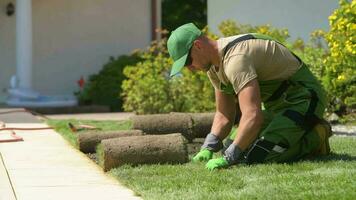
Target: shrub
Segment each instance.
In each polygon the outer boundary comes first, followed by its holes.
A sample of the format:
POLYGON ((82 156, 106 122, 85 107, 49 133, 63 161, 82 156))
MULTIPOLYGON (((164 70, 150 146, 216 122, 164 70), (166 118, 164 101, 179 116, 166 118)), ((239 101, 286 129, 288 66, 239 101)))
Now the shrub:
POLYGON ((326 41, 324 40, 325 32, 321 30, 317 30, 311 33, 311 37, 309 43, 306 43, 306 44, 298 39, 293 42, 293 44, 289 45, 292 51, 300 57, 304 62, 308 64, 308 66, 314 75, 315 75, 320 82, 325 74, 325 69, 326 67, 323 61, 325 60, 329 53, 329 52, 326 46, 326 41))
POLYGON ((268 35, 274 38, 280 42, 284 44, 289 37, 290 37, 287 29, 280 29, 274 28, 267 24, 267 25, 254 26, 250 25, 243 24, 239 24, 234 21, 230 20, 226 20, 221 23, 218 27, 220 32, 221 32, 224 37, 240 34, 249 33, 258 33, 268 35))
POLYGON ((323 83, 329 92, 329 94, 332 94, 331 99, 331 103, 332 109, 340 114, 345 110, 345 106, 351 108, 355 108, 356 104, 356 1, 340 0, 339 4, 341 5, 337 8, 329 18, 331 29, 326 35, 326 37, 330 51, 330 55, 325 59, 324 63, 326 67, 325 75, 323 78, 323 83))
POLYGON ((132 65, 136 63, 141 60, 139 54, 141 53, 137 52, 128 56, 124 55, 117 58, 111 57, 108 63, 105 64, 102 69, 98 74, 92 75, 89 78, 88 83, 86 83, 82 91, 78 94, 79 102, 85 104, 89 103, 93 104, 110 106, 110 109, 114 111, 122 110, 122 100, 119 95, 122 91, 121 86, 122 81, 126 78, 123 73, 123 69, 128 65, 132 65))
POLYGON ((213 89, 207 79, 206 75, 202 73, 191 73, 183 70, 182 75, 174 78, 169 78, 170 69, 173 63, 168 54, 166 47, 166 39, 153 42, 147 52, 142 55, 143 60, 135 65, 126 67, 123 73, 129 78, 123 81, 122 89, 123 89, 122 95, 124 98, 124 107, 125 111, 133 111, 139 114, 148 113, 162 113, 174 111, 181 112, 189 112, 208 111, 214 109, 213 89))

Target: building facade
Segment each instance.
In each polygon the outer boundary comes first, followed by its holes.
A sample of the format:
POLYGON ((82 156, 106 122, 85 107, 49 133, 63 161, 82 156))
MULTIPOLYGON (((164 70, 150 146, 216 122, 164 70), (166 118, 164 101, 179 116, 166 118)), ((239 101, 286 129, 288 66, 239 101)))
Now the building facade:
POLYGON ((30 63, 24 63, 31 68, 29 85, 32 89, 41 93, 50 95, 61 94, 73 94, 78 88, 77 82, 82 76, 86 78, 90 75, 98 72, 111 56, 116 57, 123 54, 127 54, 138 48, 145 48, 156 36, 154 30, 160 26, 160 0, 108 0, 102 1, 90 0, 0 0, 0 102, 5 100, 7 95, 6 91, 10 86, 10 78, 17 73, 19 65, 25 54, 31 57, 30 63), (21 13, 15 12, 24 10, 19 6, 30 2, 31 21, 26 23, 26 16, 19 20, 21 13), (23 37, 30 33, 29 42, 23 45, 23 37), (9 15, 8 11, 12 3, 15 14, 9 15), (18 50, 24 47, 30 50, 22 52, 18 50), (24 24, 31 28, 25 28, 24 24), (16 27, 19 23, 21 27, 16 27))

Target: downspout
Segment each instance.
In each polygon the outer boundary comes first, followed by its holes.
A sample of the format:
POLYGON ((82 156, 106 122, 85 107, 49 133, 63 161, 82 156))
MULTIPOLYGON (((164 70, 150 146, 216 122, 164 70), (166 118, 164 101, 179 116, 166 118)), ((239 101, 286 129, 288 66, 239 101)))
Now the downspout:
POLYGON ((157 22, 156 24, 157 13, 156 0, 151 0, 151 41, 156 40, 156 34, 157 22))
POLYGON ((156 40, 161 38, 161 34, 160 34, 159 30, 161 27, 161 0, 151 0, 151 41, 156 40))

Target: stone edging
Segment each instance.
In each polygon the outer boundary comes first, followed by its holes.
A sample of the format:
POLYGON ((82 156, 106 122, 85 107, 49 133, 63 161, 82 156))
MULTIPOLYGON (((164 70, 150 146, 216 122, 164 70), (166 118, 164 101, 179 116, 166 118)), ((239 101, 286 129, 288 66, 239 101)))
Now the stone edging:
POLYGON ((340 125, 332 125, 332 130, 335 135, 352 136, 356 136, 356 126, 340 125))

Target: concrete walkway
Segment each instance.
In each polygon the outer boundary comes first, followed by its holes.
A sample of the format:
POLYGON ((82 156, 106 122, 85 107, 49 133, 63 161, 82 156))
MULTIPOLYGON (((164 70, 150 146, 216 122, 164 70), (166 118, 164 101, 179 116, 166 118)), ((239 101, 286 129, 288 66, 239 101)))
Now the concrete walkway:
MULTIPOLYGON (((107 174, 84 154, 74 148, 57 133, 52 130, 37 130, 35 131, 16 131, 16 134, 23 137, 24 141, 20 142, 6 143, 0 143, 0 200, 56 200, 83 199, 87 200, 138 199, 133 192, 119 184, 119 182, 107 174)), ((16 113, 12 113, 13 117, 5 119, 5 115, 1 115, 0 120, 12 123, 6 123, 6 127, 30 128, 47 126, 46 124, 39 122, 32 116, 32 120, 30 120, 31 116, 22 117, 25 115, 32 115, 28 113, 17 113, 27 122, 16 123, 16 113)), ((0 131, 0 134, 7 134, 6 131, 0 131)))
POLYGON ((67 119, 86 120, 99 120, 97 121, 106 120, 126 120, 130 117, 135 115, 134 113, 126 112, 114 112, 110 113, 96 113, 76 114, 68 114, 50 115, 46 115, 48 118, 53 119, 61 119, 59 120, 67 119))

